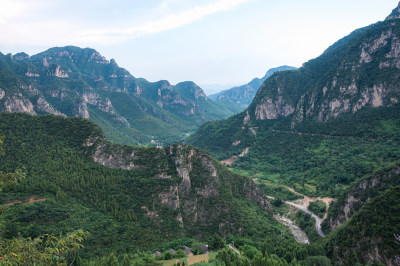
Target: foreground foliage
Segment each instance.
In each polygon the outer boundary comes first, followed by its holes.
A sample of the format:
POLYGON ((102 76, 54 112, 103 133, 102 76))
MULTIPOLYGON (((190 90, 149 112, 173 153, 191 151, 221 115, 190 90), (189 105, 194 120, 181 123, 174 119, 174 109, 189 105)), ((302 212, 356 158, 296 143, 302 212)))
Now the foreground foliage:
MULTIPOLYGON (((5 236, 10 239, 18 236, 34 238, 44 234, 52 234, 57 235, 61 232, 72 232, 79 229, 90 232, 82 258, 107 255, 114 251, 118 254, 131 253, 140 250, 150 250, 157 249, 165 243, 178 238, 187 237, 207 240, 209 235, 214 233, 225 234, 230 233, 247 235, 256 239, 268 235, 280 235, 281 231, 290 239, 291 233, 276 221, 254 201, 246 199, 244 189, 248 189, 248 179, 231 173, 219 163, 215 164, 220 185, 214 185, 208 170, 202 166, 202 161, 211 159, 200 151, 193 151, 200 156, 192 156, 191 185, 191 194, 181 194, 179 199, 182 205, 186 202, 192 207, 195 203, 199 217, 204 211, 204 218, 195 222, 180 209, 174 209, 161 203, 159 194, 168 192, 170 187, 179 185, 182 180, 178 175, 173 157, 192 150, 181 145, 177 145, 163 149, 126 147, 106 145, 107 149, 126 149, 126 154, 134 153, 137 158, 135 164, 147 166, 137 170, 130 171, 108 168, 92 161, 90 147, 84 146, 90 135, 102 136, 99 128, 87 120, 78 118, 65 118, 54 116, 31 116, 23 114, 10 114, 2 113, 0 117, 0 131, 5 133, 6 155, 0 159, 1 165, 5 172, 25 165, 27 177, 11 191, 6 191, 0 195, 2 203, 21 201, 34 195, 45 200, 31 204, 15 204, 8 206, 0 217, 6 228, 5 236), (200 197, 198 193, 209 193, 201 189, 209 183, 214 197, 200 197), (160 178, 156 176, 164 171, 172 178, 160 178), (183 228, 177 218, 180 210, 182 214, 183 228)), ((176 202, 173 193, 170 201, 176 202)))

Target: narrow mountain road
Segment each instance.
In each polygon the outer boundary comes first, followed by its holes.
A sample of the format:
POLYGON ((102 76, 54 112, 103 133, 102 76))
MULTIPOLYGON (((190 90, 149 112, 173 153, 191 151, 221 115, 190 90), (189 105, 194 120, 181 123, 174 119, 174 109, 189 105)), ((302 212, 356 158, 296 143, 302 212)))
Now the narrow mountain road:
MULTIPOLYGON (((303 199, 298 200, 295 202, 288 201, 284 201, 284 203, 303 211, 310 215, 315 219, 316 223, 316 229, 318 233, 321 237, 325 237, 325 235, 322 230, 321 228, 321 224, 327 216, 327 214, 329 207, 330 202, 334 201, 334 199, 332 198, 313 197, 309 197, 300 193, 296 191, 292 188, 285 186, 287 189, 296 194, 303 196, 303 199), (316 215, 307 208, 310 202, 316 201, 317 200, 321 200, 325 202, 327 206, 327 208, 324 216, 322 219, 316 215)), ((274 197, 268 196, 267 197, 271 199, 275 199, 274 197)))
POLYGON ((324 219, 320 219, 320 218, 305 207, 301 205, 288 201, 283 201, 287 204, 292 206, 309 214, 315 219, 316 223, 316 229, 318 233, 321 237, 325 237, 325 235, 322 231, 321 228, 321 224, 323 220, 324 219))
POLYGON ((39 198, 38 196, 34 195, 33 196, 20 200, 16 200, 8 202, 3 204, 5 206, 11 206, 17 203, 22 203, 20 204, 24 205, 37 202, 45 201, 47 199, 45 198, 39 198))

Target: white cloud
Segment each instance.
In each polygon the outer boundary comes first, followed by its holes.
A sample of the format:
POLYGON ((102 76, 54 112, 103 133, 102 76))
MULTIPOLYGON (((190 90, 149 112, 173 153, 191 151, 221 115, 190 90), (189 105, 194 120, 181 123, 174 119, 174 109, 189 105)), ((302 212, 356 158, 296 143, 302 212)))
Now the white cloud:
MULTIPOLYGON (((46 0, 0 0, 0 35, 7 38, 2 38, 1 46, 26 45, 37 46, 66 45, 70 44, 79 46, 106 45, 118 44, 133 38, 177 28, 194 22, 206 16, 231 9, 241 4, 252 0, 195 0, 191 1, 183 0, 164 0, 156 7, 146 7, 142 9, 143 13, 133 15, 132 18, 123 18, 113 27, 108 28, 100 26, 96 28, 97 17, 91 17, 89 13, 87 17, 80 17, 64 7, 60 1, 54 0, 50 3, 46 0), (123 27, 118 25, 123 23, 123 27)), ((107 10, 101 10, 104 19, 101 24, 106 25, 108 19, 111 24, 117 22, 110 17, 107 17, 107 10)), ((129 7, 134 12, 134 5, 129 7)), ((88 9, 87 5, 81 8, 88 9)))
MULTIPOLYGON (((125 28, 108 28, 85 31, 80 34, 82 41, 106 41, 106 40, 118 42, 124 40, 139 37, 148 34, 156 33, 180 27, 194 22, 206 16, 219 12, 228 10, 237 6, 243 3, 252 1, 254 0, 219 0, 213 3, 203 6, 199 6, 183 11, 178 14, 168 15, 163 18, 148 22, 136 26, 125 28)), ((169 5, 167 0, 160 5, 164 8, 169 5)))

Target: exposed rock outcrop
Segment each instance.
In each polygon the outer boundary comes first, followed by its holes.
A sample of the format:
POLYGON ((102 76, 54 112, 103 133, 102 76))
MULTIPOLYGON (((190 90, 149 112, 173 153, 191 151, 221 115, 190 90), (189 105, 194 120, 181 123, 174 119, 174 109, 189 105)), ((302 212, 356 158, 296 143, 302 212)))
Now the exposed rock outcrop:
POLYGON ((326 222, 331 230, 335 230, 339 226, 349 219, 365 204, 372 198, 391 186, 400 185, 400 166, 396 164, 396 166, 385 169, 373 174, 369 177, 364 179, 350 187, 346 193, 334 203, 333 212, 329 212, 326 222))
POLYGON ((7 112, 23 112, 31 114, 36 114, 34 107, 30 100, 23 96, 23 95, 19 93, 17 94, 12 96, 6 99, 6 100, 4 104, 7 112))
POLYGON ((62 113, 57 110, 46 101, 43 97, 39 97, 36 104, 37 105, 37 109, 41 111, 49 114, 60 115, 66 117, 66 115, 62 113))
MULTIPOLYGON (((142 163, 140 148, 135 149, 107 143, 102 137, 91 136, 83 145, 89 149, 91 158, 96 162, 108 167, 129 170, 158 169, 158 173, 150 178, 171 179, 170 185, 153 196, 157 204, 173 211, 174 218, 181 228, 186 229, 195 228, 199 222, 204 226, 211 223, 219 216, 230 216, 230 205, 222 200, 221 197, 240 197, 257 203, 264 210, 270 213, 271 207, 268 199, 251 179, 235 176, 235 180, 226 177, 225 169, 221 169, 210 157, 199 150, 185 145, 178 144, 161 149, 154 149, 155 155, 151 165, 142 163), (208 202, 216 202, 212 209, 205 207, 208 202), (170 163, 161 163, 167 156, 170 163), (174 173, 172 177, 167 173, 174 173)), ((159 224, 157 213, 149 207, 142 207, 146 216, 159 224)), ((234 230, 234 223, 228 223, 219 225, 222 234, 234 230)))
POLYGON ((63 70, 61 68, 58 64, 55 68, 49 70, 48 73, 49 76, 53 76, 61 78, 67 78, 69 77, 67 73, 63 70))
POLYGON ((294 107, 286 103, 282 96, 278 96, 276 101, 275 99, 275 101, 270 98, 265 98, 260 102, 257 105, 255 111, 255 116, 257 120, 277 119, 277 118, 281 117, 285 117, 293 113, 295 109, 294 108, 294 107))

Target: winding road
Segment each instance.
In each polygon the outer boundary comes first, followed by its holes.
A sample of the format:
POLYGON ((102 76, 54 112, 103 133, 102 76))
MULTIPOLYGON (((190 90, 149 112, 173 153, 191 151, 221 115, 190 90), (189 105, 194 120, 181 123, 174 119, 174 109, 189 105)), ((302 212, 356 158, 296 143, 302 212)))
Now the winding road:
MULTIPOLYGON (((326 217, 329 206, 329 203, 335 199, 331 198, 311 198, 295 191, 294 189, 287 187, 286 188, 288 189, 294 193, 295 193, 304 197, 303 201, 304 199, 305 206, 289 201, 284 201, 284 203, 303 211, 310 215, 315 219, 316 223, 316 229, 318 233, 321 237, 325 237, 325 235, 322 230, 321 228, 321 224, 326 217), (324 218, 322 219, 309 210, 307 207, 310 201, 323 200, 327 205, 327 209, 324 218)), ((271 199, 275 199, 275 198, 271 196, 266 196, 271 199)))
POLYGON ((316 223, 316 229, 318 233, 321 237, 325 237, 325 235, 322 231, 321 228, 321 224, 323 220, 324 219, 320 219, 320 218, 305 207, 289 201, 284 201, 284 203, 285 203, 303 211, 310 215, 315 219, 316 223))

